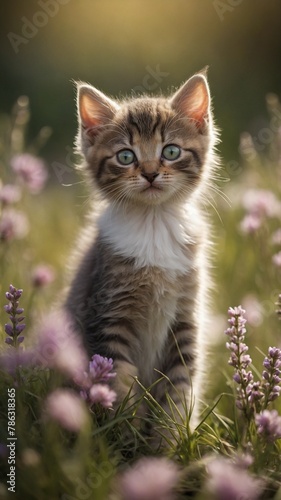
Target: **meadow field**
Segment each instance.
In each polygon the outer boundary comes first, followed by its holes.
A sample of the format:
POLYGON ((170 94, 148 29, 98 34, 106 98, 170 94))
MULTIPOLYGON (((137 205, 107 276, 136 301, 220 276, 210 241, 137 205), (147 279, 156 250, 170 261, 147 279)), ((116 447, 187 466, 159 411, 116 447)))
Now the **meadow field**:
MULTIPOLYGON (((165 447, 156 450, 135 423, 138 403, 131 403, 129 394, 113 419, 110 415, 114 394, 105 383, 115 374, 111 362, 97 355, 88 361, 66 318, 53 311, 62 294, 69 258, 92 196, 82 178, 75 172, 74 162, 49 163, 41 157, 40 149, 48 139, 49 131, 46 126, 30 141, 26 142, 26 131, 31 119, 27 98, 18 98, 11 116, 2 114, 0 120, 1 179, 0 184, 0 319, 0 371, 0 499, 83 500, 89 499, 164 500, 190 497, 198 499, 281 499, 281 387, 281 195, 281 106, 275 94, 265 96, 268 123, 253 136, 243 130, 238 144, 239 160, 222 162, 205 208, 212 222, 214 243, 212 264, 213 286, 210 292, 210 349, 205 356, 206 392, 202 406, 201 422, 195 430, 189 427, 190 407, 180 422, 168 415, 153 399, 148 388, 143 388, 142 396, 151 408, 151 415, 145 418, 162 436, 168 428, 175 439, 168 438, 165 447)), ((171 411, 176 415, 177 409, 170 400, 171 411)))

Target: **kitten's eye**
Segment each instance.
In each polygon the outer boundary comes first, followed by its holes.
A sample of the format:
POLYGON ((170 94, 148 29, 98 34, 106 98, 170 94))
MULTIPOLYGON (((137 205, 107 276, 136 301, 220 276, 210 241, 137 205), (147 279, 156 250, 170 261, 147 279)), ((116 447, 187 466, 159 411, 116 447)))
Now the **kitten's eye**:
POLYGON ((118 160, 120 164, 125 165, 129 165, 134 162, 135 158, 135 154, 130 150, 125 150, 125 149, 116 154, 118 160))
POLYGON ((162 151, 162 156, 166 159, 170 161, 172 161, 178 159, 181 153, 181 149, 178 146, 174 145, 168 145, 164 147, 162 151))

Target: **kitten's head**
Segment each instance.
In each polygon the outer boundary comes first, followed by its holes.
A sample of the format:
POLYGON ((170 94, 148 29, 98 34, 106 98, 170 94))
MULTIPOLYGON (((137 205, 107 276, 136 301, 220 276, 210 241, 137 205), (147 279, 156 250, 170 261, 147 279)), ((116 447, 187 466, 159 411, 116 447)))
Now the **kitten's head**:
POLYGON ((167 201, 187 199, 201 186, 205 184, 210 175, 215 134, 212 124, 208 83, 204 74, 200 73, 190 78, 179 90, 169 97, 140 97, 118 102, 107 97, 103 93, 87 84, 78 84, 78 106, 79 128, 77 139, 77 150, 84 155, 87 170, 103 194, 110 199, 150 205, 160 204, 167 201))

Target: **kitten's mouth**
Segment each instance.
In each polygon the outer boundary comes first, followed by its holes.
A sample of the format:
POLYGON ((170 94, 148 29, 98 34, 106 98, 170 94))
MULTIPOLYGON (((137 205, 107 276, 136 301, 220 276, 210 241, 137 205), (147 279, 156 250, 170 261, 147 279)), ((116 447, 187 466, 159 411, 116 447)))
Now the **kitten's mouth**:
POLYGON ((162 191, 162 188, 158 186, 154 185, 151 184, 151 185, 143 189, 142 192, 153 192, 162 191))

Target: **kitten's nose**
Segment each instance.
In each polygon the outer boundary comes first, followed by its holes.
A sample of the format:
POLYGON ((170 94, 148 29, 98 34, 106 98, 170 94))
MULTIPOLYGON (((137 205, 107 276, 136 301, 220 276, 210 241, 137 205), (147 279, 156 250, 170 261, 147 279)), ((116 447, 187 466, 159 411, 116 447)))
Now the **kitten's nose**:
POLYGON ((143 172, 140 174, 144 177, 152 184, 154 180, 159 174, 160 173, 155 172, 149 173, 143 172))

